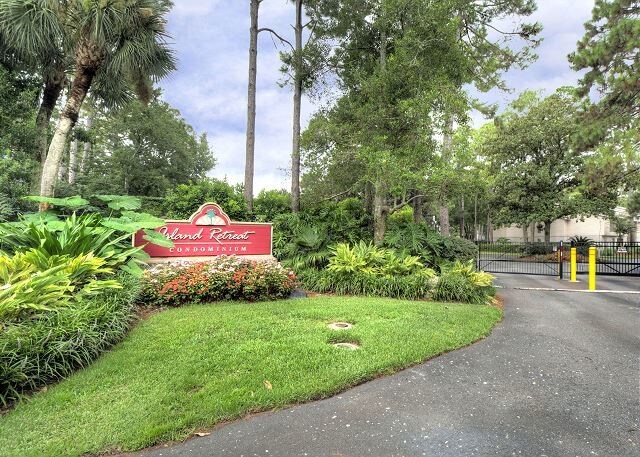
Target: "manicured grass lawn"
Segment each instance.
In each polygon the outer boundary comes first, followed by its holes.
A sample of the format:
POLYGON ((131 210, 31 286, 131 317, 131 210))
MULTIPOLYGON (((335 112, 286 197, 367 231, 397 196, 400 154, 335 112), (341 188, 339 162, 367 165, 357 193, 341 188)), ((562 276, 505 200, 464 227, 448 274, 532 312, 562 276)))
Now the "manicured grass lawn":
POLYGON ((501 316, 499 309, 484 306, 441 304, 370 298, 323 297, 314 299, 259 303, 229 303, 183 307, 159 313, 137 326, 125 341, 86 370, 18 405, 16 409, 0 419, 0 455, 5 456, 48 456, 79 455, 109 450, 135 450, 164 441, 181 439, 200 429, 254 412, 331 395, 366 380, 415 364, 440 353, 466 345, 488 334, 501 316), (337 349, 327 343, 335 341, 353 341, 362 345, 360 350, 337 349), (351 330, 331 331, 325 325, 333 321, 347 321, 355 324, 351 330))

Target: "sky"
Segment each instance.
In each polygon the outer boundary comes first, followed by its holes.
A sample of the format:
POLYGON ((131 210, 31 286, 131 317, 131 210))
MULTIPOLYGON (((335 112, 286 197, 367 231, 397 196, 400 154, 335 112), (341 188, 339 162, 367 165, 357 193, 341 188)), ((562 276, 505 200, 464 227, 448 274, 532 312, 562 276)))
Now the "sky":
MULTIPOLYGON (((178 60, 178 70, 161 83, 166 101, 181 111, 183 117, 199 133, 206 133, 218 165, 208 175, 236 184, 243 182, 244 176, 249 26, 249 0, 175 0, 175 6, 168 18, 168 29, 178 60)), ((254 189, 256 193, 263 189, 290 189, 289 175, 292 128, 292 92, 290 87, 279 87, 278 82, 282 80, 278 51, 268 33, 261 33, 259 39, 254 189)), ((560 86, 575 84, 580 76, 570 69, 567 57, 584 33, 584 24, 589 18, 595 0, 538 0, 538 9, 532 18, 543 25, 543 42, 537 50, 538 60, 525 70, 514 70, 505 75, 511 93, 493 91, 480 97, 485 101, 504 106, 526 88, 550 93, 560 86)), ((292 41, 294 10, 289 0, 263 0, 260 9, 260 27, 272 28, 292 41)), ((317 108, 320 101, 304 99, 302 112, 303 128, 317 108)), ((478 113, 471 116, 476 127, 486 121, 478 113)))

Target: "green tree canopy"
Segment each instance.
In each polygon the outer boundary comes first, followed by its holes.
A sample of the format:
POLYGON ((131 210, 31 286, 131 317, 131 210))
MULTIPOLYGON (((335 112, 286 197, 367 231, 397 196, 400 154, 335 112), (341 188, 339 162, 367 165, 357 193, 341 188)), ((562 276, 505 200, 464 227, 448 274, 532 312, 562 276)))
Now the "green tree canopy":
POLYGON ((588 145, 597 143, 608 136, 612 129, 629 129, 634 122, 636 132, 640 115, 640 5, 637 0, 596 0, 591 20, 585 24, 586 31, 584 36, 578 43, 577 51, 571 54, 569 58, 575 70, 588 70, 580 82, 580 91, 583 96, 592 96, 596 101, 586 113, 587 127, 583 133, 583 141, 588 145))
POLYGON ((610 202, 585 196, 580 191, 586 155, 575 148, 574 140, 579 130, 578 112, 580 105, 580 99, 572 88, 562 88, 542 101, 534 92, 524 92, 511 106, 511 110, 498 118, 495 131, 487 136, 482 148, 493 164, 493 170, 496 175, 494 205, 497 209, 496 221, 502 224, 528 225, 533 222, 544 222, 547 242, 549 238, 550 224, 561 217, 594 214, 605 212, 610 202))
POLYGON ((94 121, 91 134, 93 141, 92 156, 88 162, 85 175, 80 177, 82 190, 78 193, 85 195, 108 191, 114 194, 127 194, 143 196, 164 196, 167 190, 177 185, 201 179, 213 168, 215 161, 205 135, 198 137, 190 125, 185 122, 178 111, 156 96, 147 106, 139 101, 132 101, 125 107, 116 111, 104 109, 100 116, 94 121))

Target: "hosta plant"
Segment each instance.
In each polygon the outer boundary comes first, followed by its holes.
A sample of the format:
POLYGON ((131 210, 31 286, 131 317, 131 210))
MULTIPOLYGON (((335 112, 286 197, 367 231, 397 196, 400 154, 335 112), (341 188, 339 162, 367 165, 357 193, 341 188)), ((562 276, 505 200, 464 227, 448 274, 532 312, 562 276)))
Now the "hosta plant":
POLYGON ((105 261, 90 254, 82 255, 77 257, 61 256, 47 257, 35 249, 25 253, 19 253, 12 256, 0 255, 0 321, 23 319, 48 311, 53 311, 80 302, 90 296, 97 295, 106 289, 122 287, 117 280, 103 278, 113 274, 113 270, 105 266, 105 261))

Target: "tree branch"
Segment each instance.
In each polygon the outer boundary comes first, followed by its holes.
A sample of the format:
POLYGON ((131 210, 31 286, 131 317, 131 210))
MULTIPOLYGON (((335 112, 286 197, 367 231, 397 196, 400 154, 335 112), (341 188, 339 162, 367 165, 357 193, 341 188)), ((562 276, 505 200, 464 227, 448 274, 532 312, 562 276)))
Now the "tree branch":
POLYGON ((406 200, 404 200, 400 203, 392 207, 387 207, 387 211, 389 215, 390 214, 400 209, 414 200, 418 198, 422 198, 427 196, 422 194, 420 195, 416 195, 406 200))
POLYGON ((269 32, 271 35, 276 37, 282 44, 288 44, 291 48, 293 50, 295 49, 293 45, 287 40, 281 36, 271 28, 260 28, 259 30, 258 28, 258 33, 263 32, 269 32))
POLYGON ((328 201, 346 194, 352 191, 353 190, 353 186, 345 191, 333 195, 325 198, 321 200, 321 202, 328 201))

